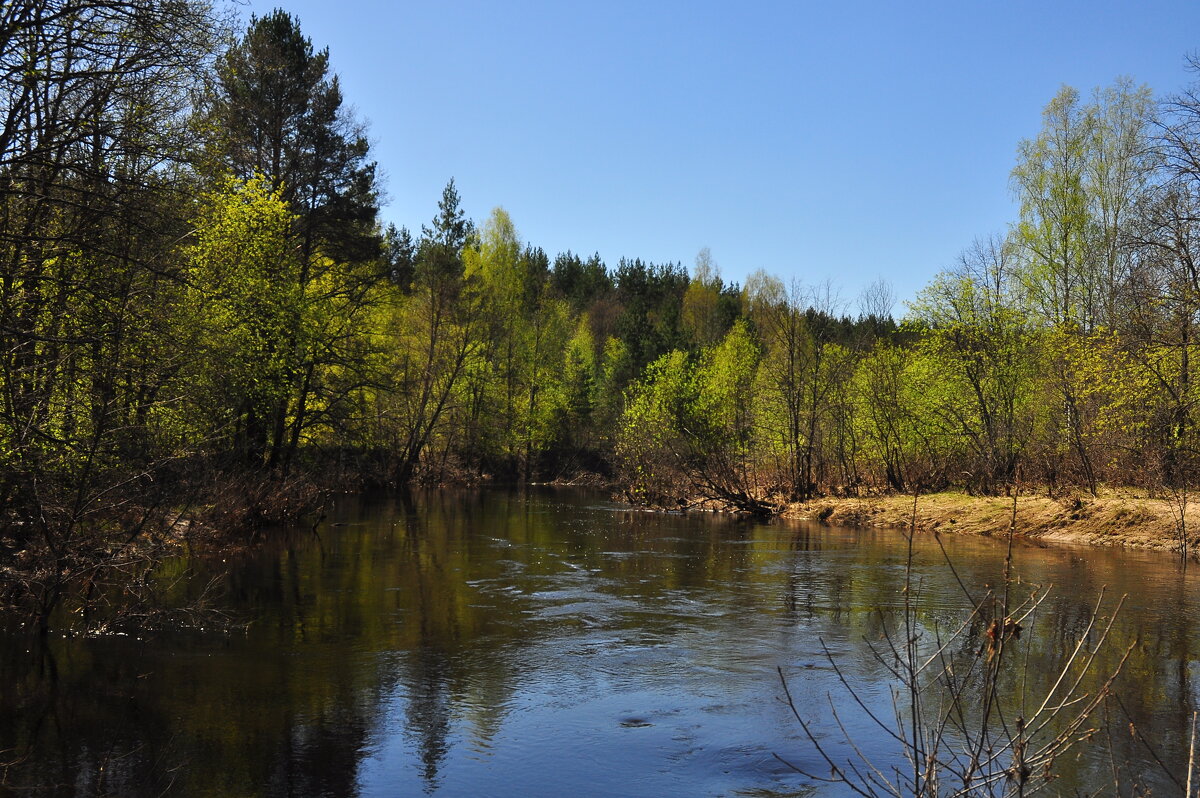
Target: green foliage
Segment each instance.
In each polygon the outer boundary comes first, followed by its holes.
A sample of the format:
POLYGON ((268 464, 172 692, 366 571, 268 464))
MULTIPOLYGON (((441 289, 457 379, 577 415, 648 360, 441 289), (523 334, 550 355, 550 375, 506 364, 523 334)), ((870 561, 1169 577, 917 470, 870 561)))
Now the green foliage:
POLYGON ((662 502, 683 490, 689 495, 756 512, 765 509, 759 490, 756 377, 759 351, 744 322, 736 323, 718 345, 705 350, 695 359, 676 349, 650 365, 641 384, 636 388, 624 416, 617 450, 634 497, 662 502))
POLYGON ((677 264, 658 265, 645 263, 638 259, 630 260, 622 259, 616 273, 616 298, 622 309, 616 323, 616 332, 625 345, 636 368, 640 369, 653 360, 674 348, 682 347, 686 342, 682 322, 683 297, 690 283, 688 276, 677 264))
POLYGON ((730 293, 736 298, 737 291, 729 292, 721 279, 719 269, 714 262, 708 249, 704 248, 697 256, 695 269, 682 301, 682 325, 693 347, 702 348, 716 344, 741 312, 736 302, 731 306, 727 299, 730 293))
POLYGON ((1045 455, 1064 473, 1061 477, 1081 482, 1094 491, 1106 457, 1111 467, 1117 465, 1120 451, 1129 450, 1149 421, 1151 404, 1146 373, 1138 368, 1121 346, 1119 336, 1104 330, 1085 335, 1075 330, 1054 327, 1042 335, 1043 406, 1049 410, 1045 417, 1042 438, 1046 447, 1045 455))
POLYGON ((595 254, 585 261, 571 252, 561 254, 555 259, 550 276, 550 285, 558 296, 565 299, 570 303, 572 312, 578 314, 584 312, 597 301, 607 296, 614 289, 613 281, 599 255, 595 254))
POLYGON ((1065 87, 1048 103, 1043 115, 1043 129, 1035 139, 1022 141, 1012 177, 1022 208, 1016 236, 1025 254, 1023 281, 1034 307, 1047 322, 1062 325, 1075 325, 1089 332, 1101 325, 1116 326, 1123 316, 1119 309, 1118 286, 1129 264, 1129 250, 1122 246, 1136 204, 1142 200, 1154 163, 1153 147, 1147 146, 1154 105, 1149 90, 1126 79, 1105 90, 1097 91, 1093 103, 1083 104, 1076 89, 1065 87))
MULTIPOLYGON (((196 221, 195 243, 185 252, 189 265, 186 279, 189 287, 183 326, 195 357, 192 378, 199 387, 197 412, 217 413, 207 421, 218 429, 243 424, 240 435, 259 436, 258 445, 264 444, 262 423, 274 406, 288 394, 292 353, 281 345, 305 320, 304 295, 297 278, 300 266, 289 243, 293 217, 281 195, 262 177, 243 181, 231 177, 201 198, 196 221)), ((253 441, 242 439, 245 446, 255 445, 253 441)))
MULTIPOLYGON (((947 444, 969 455, 979 464, 969 475, 971 486, 988 493, 1015 480, 1017 464, 1032 432, 1032 409, 1037 361, 1035 338, 1027 333, 1023 316, 1003 308, 991 308, 987 316, 973 315, 933 328, 917 347, 930 364, 928 380, 923 391, 929 410, 947 444)), ((964 284, 963 291, 969 294, 972 289, 964 284)))
POLYGON ((743 480, 748 479, 757 440, 756 413, 758 402, 756 377, 758 369, 759 349, 751 337, 746 323, 736 322, 720 343, 704 352, 697 373, 698 390, 689 421, 690 426, 698 431, 700 450, 711 456, 717 456, 726 461, 725 467, 738 472, 743 480))
POLYGON ((865 455, 869 461, 880 464, 884 486, 902 492, 914 486, 935 484, 936 459, 932 450, 928 426, 922 422, 929 417, 923 412, 925 395, 920 391, 922 370, 917 361, 920 356, 915 350, 883 344, 877 347, 861 361, 853 379, 851 393, 856 404, 854 418, 865 455))
POLYGON ((584 316, 579 320, 574 334, 566 345, 562 375, 563 391, 564 391, 561 423, 566 434, 578 440, 587 437, 593 424, 593 415, 598 402, 597 369, 595 357, 595 345, 588 318, 584 316))
POLYGON ((690 490, 685 459, 688 455, 681 435, 691 417, 690 411, 696 399, 694 367, 684 351, 674 350, 657 359, 646 368, 643 378, 632 391, 627 407, 622 415, 616 449, 631 496, 640 502, 664 502, 675 496, 686 495, 690 490))

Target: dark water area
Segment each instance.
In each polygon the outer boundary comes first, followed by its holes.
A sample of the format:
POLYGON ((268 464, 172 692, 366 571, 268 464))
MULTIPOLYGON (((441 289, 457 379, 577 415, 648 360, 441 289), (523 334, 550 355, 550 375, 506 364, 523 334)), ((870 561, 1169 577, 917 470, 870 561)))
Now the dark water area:
MULTIPOLYGON (((425 493, 410 499, 342 500, 316 535, 302 529, 229 562, 174 562, 165 571, 196 573, 164 591, 181 604, 208 590, 215 608, 250 625, 233 632, 207 620, 150 635, 64 636, 62 623, 44 650, 17 633, 0 637, 0 795, 359 796, 785 796, 845 794, 845 788, 816 783, 779 762, 777 755, 813 772, 828 774, 784 702, 776 668, 782 667, 801 710, 830 748, 839 751, 831 701, 863 752, 885 765, 896 760, 896 745, 854 708, 836 674, 839 669, 868 706, 891 712, 888 671, 868 646, 896 627, 903 606, 907 547, 902 533, 635 512, 580 491, 425 493)), ((1062 775, 1050 795, 1105 788, 1118 766, 1127 793, 1136 777, 1157 796, 1182 793, 1171 778, 1185 779, 1189 723, 1198 702, 1199 571, 1161 555, 1022 545, 1014 550, 1015 594, 1054 585, 1021 639, 1022 668, 1031 682, 1051 674, 1085 629, 1098 596, 1107 613, 1123 593, 1128 597, 1083 689, 1094 690, 1132 644, 1116 690, 1122 701, 1092 719, 1098 733, 1055 766, 1062 775)), ((980 595, 1001 578, 1006 548, 999 541, 946 538, 956 578, 932 537, 917 536, 911 594, 923 629, 957 629, 970 610, 962 586, 980 595)), ((980 646, 978 633, 961 646, 980 646)))

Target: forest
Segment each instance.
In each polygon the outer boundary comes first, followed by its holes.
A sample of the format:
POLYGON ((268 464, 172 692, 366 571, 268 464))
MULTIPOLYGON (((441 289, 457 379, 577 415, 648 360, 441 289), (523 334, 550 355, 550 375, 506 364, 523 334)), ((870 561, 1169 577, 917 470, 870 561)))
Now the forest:
POLYGON ((430 204, 431 220, 418 231, 380 223, 381 183, 363 124, 350 112, 328 58, 283 10, 240 23, 227 9, 196 0, 14 0, 0 12, 0 604, 35 604, 43 618, 67 590, 136 568, 148 545, 201 522, 239 532, 311 509, 313 491, 422 484, 602 480, 631 502, 673 507, 701 502, 762 514, 819 496, 958 489, 995 496, 1024 486, 1053 493, 1123 486, 1182 495, 1197 482, 1197 340, 1200 318, 1200 86, 1161 98, 1126 78, 1086 94, 1066 86, 1046 104, 1041 130, 1018 144, 1010 183, 1021 210, 1007 230, 971 242, 896 321, 887 283, 873 285, 851 308, 827 282, 780 278, 799 264, 773 264, 738 284, 725 281, 707 248, 690 265, 546 252, 522 238, 502 207, 477 224, 466 216, 453 179, 430 204))

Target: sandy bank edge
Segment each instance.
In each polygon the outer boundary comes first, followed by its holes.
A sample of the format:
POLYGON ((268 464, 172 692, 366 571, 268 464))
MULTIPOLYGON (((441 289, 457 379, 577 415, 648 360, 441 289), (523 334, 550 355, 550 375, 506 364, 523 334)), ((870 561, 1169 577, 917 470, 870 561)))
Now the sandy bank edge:
MULTIPOLYGON (((1103 494, 1098 497, 1074 496, 1053 499, 1043 496, 1020 496, 1016 503, 1016 529, 1021 536, 1066 543, 1172 551, 1179 551, 1180 535, 1178 519, 1179 501, 1135 495, 1103 494)), ((985 536, 1007 535, 1014 514, 1012 497, 982 497, 950 492, 918 496, 916 506, 916 528, 985 536)), ((824 498, 787 506, 781 517, 816 521, 838 526, 909 527, 912 521, 913 498, 910 494, 861 498, 824 498)), ((1187 505, 1186 526, 1190 550, 1200 549, 1200 495, 1187 505)))

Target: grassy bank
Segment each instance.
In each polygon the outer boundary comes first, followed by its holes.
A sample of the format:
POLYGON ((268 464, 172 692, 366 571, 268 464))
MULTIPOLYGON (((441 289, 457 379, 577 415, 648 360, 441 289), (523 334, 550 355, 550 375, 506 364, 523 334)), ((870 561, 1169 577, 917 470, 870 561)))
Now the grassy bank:
MULTIPOLYGON (((1019 536, 1068 543, 1178 551, 1180 544, 1180 501, 1128 491, 1107 491, 1094 498, 1088 495, 1051 498, 1044 495, 1020 495, 1015 501, 1015 528, 1019 536)), ((955 491, 919 496, 916 501, 916 525, 917 529, 987 536, 1006 534, 1014 520, 1014 500, 1010 497, 978 497, 955 491)), ((910 494, 858 498, 824 498, 788 506, 781 515, 788 518, 817 520, 832 525, 894 527, 908 528, 913 522, 914 499, 910 494)), ((1200 500, 1187 503, 1185 519, 1189 550, 1200 549, 1200 500)))

